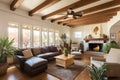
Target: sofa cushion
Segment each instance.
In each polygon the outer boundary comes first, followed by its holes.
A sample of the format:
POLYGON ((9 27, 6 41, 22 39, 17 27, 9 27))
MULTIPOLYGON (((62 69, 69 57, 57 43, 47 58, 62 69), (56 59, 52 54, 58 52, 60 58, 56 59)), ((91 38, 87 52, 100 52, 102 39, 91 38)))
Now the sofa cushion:
POLYGON ((51 52, 58 52, 58 51, 57 47, 53 46, 51 46, 50 49, 51 52))
POLYGON ((22 51, 22 52, 25 58, 28 58, 33 56, 33 55, 30 49, 29 49, 22 51))
POLYGON ((46 47, 44 48, 40 48, 42 54, 43 53, 49 52, 49 49, 46 47))
POLYGON ((120 65, 120 49, 111 48, 109 53, 106 58, 106 62, 113 63, 119 63, 120 65))
POLYGON ((44 58, 46 59, 50 57, 51 56, 53 56, 49 54, 51 53, 47 53, 43 54, 40 54, 36 56, 44 58))
POLYGON ((42 58, 34 57, 30 58, 24 63, 30 66, 32 68, 40 67, 41 66, 45 64, 47 64, 47 60, 42 58))
POLYGON ((53 57, 59 54, 57 53, 59 52, 48 52, 48 53, 36 55, 39 57, 41 57, 47 59, 51 57, 53 57))
POLYGON ((33 55, 35 55, 35 56, 41 53, 41 52, 40 48, 32 48, 33 55))

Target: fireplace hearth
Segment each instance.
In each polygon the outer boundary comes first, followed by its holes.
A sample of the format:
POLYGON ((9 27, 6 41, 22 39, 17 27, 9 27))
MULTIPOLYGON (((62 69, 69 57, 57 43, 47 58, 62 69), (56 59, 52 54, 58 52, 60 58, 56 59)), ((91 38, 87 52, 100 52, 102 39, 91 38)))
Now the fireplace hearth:
POLYGON ((103 43, 89 43, 88 47, 89 45, 89 51, 90 51, 102 52, 103 43))

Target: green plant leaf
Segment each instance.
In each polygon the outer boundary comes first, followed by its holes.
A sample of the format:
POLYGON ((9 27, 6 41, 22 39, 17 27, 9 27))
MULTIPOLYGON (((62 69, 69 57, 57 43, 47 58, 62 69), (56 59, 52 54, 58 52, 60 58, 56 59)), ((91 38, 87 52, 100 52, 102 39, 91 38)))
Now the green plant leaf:
MULTIPOLYGON (((8 37, 3 37, 5 38, 1 38, 0 41, 0 57, 2 57, 7 58, 9 56, 14 56, 14 51, 17 49, 12 46, 12 45, 14 41, 14 39, 11 40, 10 41, 8 37)), ((3 60, 4 59, 0 58, 1 63, 3 60)), ((6 60, 5 58, 4 60, 6 60)))
POLYGON ((112 41, 107 43, 103 46, 102 50, 103 52, 108 53, 109 52, 111 48, 120 48, 120 47, 117 43, 116 41, 112 41))
POLYGON ((92 64, 93 65, 88 65, 89 73, 91 74, 92 80, 102 80, 102 79, 104 75, 104 73, 107 69, 106 68, 106 64, 105 64, 98 68, 92 64))

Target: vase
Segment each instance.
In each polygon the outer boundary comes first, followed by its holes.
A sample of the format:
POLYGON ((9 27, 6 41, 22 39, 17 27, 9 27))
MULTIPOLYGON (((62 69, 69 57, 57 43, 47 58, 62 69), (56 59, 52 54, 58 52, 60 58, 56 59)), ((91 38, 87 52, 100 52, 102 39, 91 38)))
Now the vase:
POLYGON ((64 56, 66 56, 67 58, 68 54, 69 53, 64 52, 64 56))
POLYGON ((2 76, 6 74, 7 72, 8 64, 6 63, 0 63, 0 76, 2 76))
POLYGON ((108 77, 103 77, 103 80, 108 80, 108 77))

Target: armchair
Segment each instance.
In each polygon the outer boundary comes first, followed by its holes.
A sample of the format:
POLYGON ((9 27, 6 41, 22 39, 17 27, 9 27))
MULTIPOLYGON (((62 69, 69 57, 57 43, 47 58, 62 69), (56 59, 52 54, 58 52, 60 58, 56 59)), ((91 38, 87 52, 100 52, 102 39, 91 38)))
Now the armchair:
POLYGON ((120 77, 120 49, 111 48, 109 53, 106 58, 102 57, 91 57, 91 64, 93 64, 97 67, 99 67, 103 65, 103 64, 107 64, 107 69, 108 69, 105 73, 106 76, 111 77, 120 77))
POLYGON ((76 58, 81 58, 81 49, 79 48, 79 44, 77 43, 72 43, 71 46, 71 54, 76 56, 74 57, 76 58))

